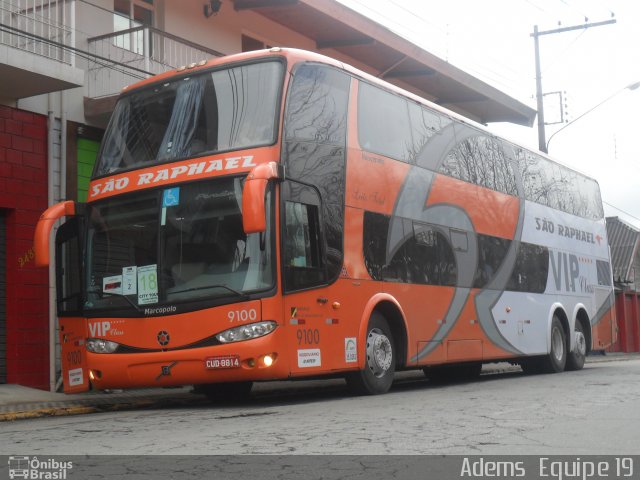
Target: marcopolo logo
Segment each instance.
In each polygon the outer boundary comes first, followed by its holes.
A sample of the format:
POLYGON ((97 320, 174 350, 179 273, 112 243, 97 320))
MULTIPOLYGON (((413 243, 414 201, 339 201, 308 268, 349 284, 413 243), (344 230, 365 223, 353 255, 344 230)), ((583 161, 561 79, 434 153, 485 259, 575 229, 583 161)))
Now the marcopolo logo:
POLYGON ((68 478, 67 472, 73 468, 73 462, 69 461, 60 461, 51 458, 43 459, 36 457, 31 458, 27 456, 10 456, 8 459, 9 479, 20 478, 38 480, 64 480, 68 478))

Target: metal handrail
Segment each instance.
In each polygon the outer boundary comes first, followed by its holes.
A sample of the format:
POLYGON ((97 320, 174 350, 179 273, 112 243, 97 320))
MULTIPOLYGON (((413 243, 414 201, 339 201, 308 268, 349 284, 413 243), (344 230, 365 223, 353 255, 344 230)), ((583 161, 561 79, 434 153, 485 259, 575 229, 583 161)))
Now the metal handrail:
POLYGON ((87 38, 88 43, 91 43, 102 40, 139 32, 147 29, 151 32, 180 43, 186 46, 203 51, 213 56, 221 57, 225 55, 225 54, 218 51, 196 43, 175 35, 150 26, 141 25, 141 26, 134 27, 87 38))

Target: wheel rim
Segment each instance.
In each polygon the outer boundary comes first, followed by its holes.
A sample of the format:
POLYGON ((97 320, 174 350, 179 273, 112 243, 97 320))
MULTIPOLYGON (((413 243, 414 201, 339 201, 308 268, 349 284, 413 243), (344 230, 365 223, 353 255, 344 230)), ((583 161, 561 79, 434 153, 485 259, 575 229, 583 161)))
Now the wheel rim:
POLYGON ((552 331, 552 353, 557 361, 562 361, 564 354, 564 344, 562 334, 559 328, 555 327, 552 331))
POLYGON ((576 352, 581 356, 586 356, 586 339, 582 331, 577 331, 576 333, 575 331, 576 352))
POLYGON ((392 362, 392 346, 390 340, 383 332, 378 329, 372 329, 369 333, 367 340, 367 362, 369 368, 375 377, 381 377, 390 369, 392 362))

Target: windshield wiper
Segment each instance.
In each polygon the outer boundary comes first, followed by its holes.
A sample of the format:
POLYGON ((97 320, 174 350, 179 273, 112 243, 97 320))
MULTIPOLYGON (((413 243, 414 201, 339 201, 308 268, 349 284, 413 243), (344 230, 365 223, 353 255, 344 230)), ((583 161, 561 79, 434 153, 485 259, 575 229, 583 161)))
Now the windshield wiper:
POLYGON ((175 294, 184 293, 202 290, 214 288, 221 288, 225 289, 242 298, 248 298, 248 295, 245 294, 226 285, 222 284, 215 284, 213 285, 204 286, 196 287, 188 288, 188 289, 171 292, 167 292, 167 295, 171 295, 175 294))
POLYGON ((113 296, 123 298, 139 313, 143 313, 143 310, 137 305, 129 298, 125 295, 121 294, 104 292, 101 292, 103 296, 113 296))

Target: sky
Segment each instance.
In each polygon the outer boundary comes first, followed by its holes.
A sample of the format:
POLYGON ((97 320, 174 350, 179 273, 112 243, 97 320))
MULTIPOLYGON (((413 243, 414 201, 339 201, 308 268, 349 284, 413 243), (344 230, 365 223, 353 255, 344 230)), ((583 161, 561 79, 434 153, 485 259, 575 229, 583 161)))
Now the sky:
MULTIPOLYGON (((617 216, 640 229, 640 88, 632 90, 626 88, 640 79, 640 0, 338 0, 346 5, 373 19, 432 53, 536 109, 534 43, 530 35, 535 25, 542 31, 616 19, 614 24, 540 36, 540 51, 543 93, 562 92, 568 115, 564 124, 547 125, 545 129, 551 157, 596 179, 600 184, 606 216, 617 216)), ((537 124, 527 127, 498 123, 489 125, 490 131, 534 149, 538 148, 537 124)), ((547 123, 560 120, 558 94, 545 96, 545 119, 547 123)))

